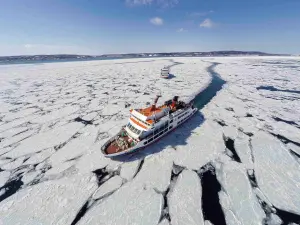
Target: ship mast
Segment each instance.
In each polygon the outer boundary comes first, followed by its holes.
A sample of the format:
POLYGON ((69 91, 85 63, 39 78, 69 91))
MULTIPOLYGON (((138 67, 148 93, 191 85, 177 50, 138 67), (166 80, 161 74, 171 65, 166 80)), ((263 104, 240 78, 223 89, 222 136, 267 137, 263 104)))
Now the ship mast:
POLYGON ((159 94, 157 94, 155 99, 154 100, 154 101, 151 107, 151 111, 154 111, 156 109, 156 105, 158 101, 158 99, 162 96, 159 94))

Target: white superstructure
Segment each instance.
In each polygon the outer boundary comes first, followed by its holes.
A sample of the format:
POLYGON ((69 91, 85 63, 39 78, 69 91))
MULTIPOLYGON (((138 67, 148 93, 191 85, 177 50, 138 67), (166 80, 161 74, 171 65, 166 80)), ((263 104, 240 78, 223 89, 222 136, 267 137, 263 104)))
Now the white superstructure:
POLYGON ((170 72, 170 71, 169 67, 163 67, 165 68, 161 69, 161 77, 164 78, 169 78, 170 72))

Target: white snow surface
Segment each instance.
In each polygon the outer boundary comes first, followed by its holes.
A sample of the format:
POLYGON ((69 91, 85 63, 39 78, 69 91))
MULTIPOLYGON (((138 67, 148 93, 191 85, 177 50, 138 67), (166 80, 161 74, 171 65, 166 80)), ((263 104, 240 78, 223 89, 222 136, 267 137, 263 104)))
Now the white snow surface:
MULTIPOLYGON (((92 224, 98 225, 123 224, 143 224, 147 225, 152 224, 154 225, 158 223, 159 219, 162 202, 162 196, 158 194, 152 189, 145 189, 141 188, 134 182, 130 182, 123 186, 113 194, 105 199, 101 201, 89 210, 82 220, 79 221, 79 224, 92 224)), ((111 190, 115 190, 115 185, 111 185, 111 190)))
POLYGON ((38 184, 32 187, 25 188, 14 195, 10 198, 8 198, 1 203, 0 208, 0 216, 2 223, 10 225, 19 224, 27 225, 36 224, 61 224, 59 225, 71 224, 78 210, 90 195, 95 191, 97 187, 96 183, 90 182, 90 176, 83 177, 75 176, 71 178, 64 178, 60 180, 50 181, 38 184))
POLYGON ((201 208, 201 196, 202 190, 199 177, 195 172, 191 171, 184 170, 179 176, 176 184, 172 193, 169 198, 170 210, 170 215, 172 219, 172 224, 177 225, 185 224, 188 225, 204 224, 203 216, 201 208))
POLYGON ((300 196, 299 192, 300 188, 300 175, 299 171, 300 167, 299 163, 295 160, 281 142, 269 134, 259 133, 253 140, 253 152, 255 161, 255 170, 258 184, 262 191, 271 202, 278 208, 295 213, 300 214, 300 196))
MULTIPOLYGON (((249 225, 256 224, 258 225, 262 223, 263 219, 265 216, 264 212, 257 201, 255 194, 251 191, 251 187, 248 179, 246 175, 246 171, 244 167, 240 164, 235 162, 230 162, 224 163, 224 160, 221 167, 217 172, 217 177, 220 182, 226 193, 222 193, 229 199, 228 205, 223 204, 223 206, 226 210, 224 211, 230 211, 234 214, 241 224, 249 225)), ((227 220, 231 220, 229 215, 225 213, 227 220)))
POLYGON ((296 224, 298 221, 284 221, 274 209, 271 214, 258 200, 264 201, 270 208, 274 207, 300 216, 300 78, 300 59, 295 57, 249 57, 181 58, 127 59, 77 62, 13 65, 0 65, 0 224, 72 224, 121 224, 125 225, 154 224, 213 224, 203 209, 201 177, 195 171, 200 171, 209 163, 215 167, 216 177, 222 188, 214 197, 218 198, 225 217, 226 224, 261 224, 263 220, 274 224, 296 224), (127 122, 129 110, 151 104, 156 94, 162 93, 160 104, 178 94, 182 100, 189 100, 212 81, 211 71, 217 72, 226 83, 211 101, 188 121, 153 145, 135 154, 116 160, 103 157, 100 147, 127 122), (172 79, 160 79, 160 69, 166 65, 171 65, 172 79), (226 147, 228 138, 233 140, 233 150, 226 147), (86 212, 79 214, 80 209, 85 206, 86 212), (164 199, 168 201, 165 208, 164 199))

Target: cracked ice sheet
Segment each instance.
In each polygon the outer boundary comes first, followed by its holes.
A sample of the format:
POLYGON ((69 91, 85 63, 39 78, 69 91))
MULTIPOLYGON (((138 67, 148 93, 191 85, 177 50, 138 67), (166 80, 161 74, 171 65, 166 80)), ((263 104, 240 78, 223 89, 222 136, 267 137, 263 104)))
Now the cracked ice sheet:
POLYGON ((291 155, 281 142, 272 136, 262 132, 258 132, 255 136, 252 141, 254 160, 254 165, 256 177, 258 185, 261 190, 273 205, 280 209, 298 214, 300 214, 300 178, 299 165, 295 159, 291 155))
POLYGON ((206 121, 190 133, 191 131, 184 126, 190 126, 190 123, 193 124, 195 118, 193 118, 180 128, 171 134, 166 138, 166 142, 169 138, 174 140, 169 143, 175 143, 176 149, 176 153, 174 157, 174 164, 186 167, 190 169, 197 170, 204 165, 216 157, 225 150, 225 146, 222 137, 222 129, 219 125, 215 123, 210 121, 206 121), (186 141, 186 143, 181 143, 182 140, 184 140, 185 136, 189 136, 186 141), (181 142, 177 144, 175 138, 181 142))
POLYGON ((45 178, 48 179, 54 179, 59 178, 64 176, 68 176, 69 174, 73 174, 77 171, 76 170, 74 166, 75 162, 71 161, 67 162, 63 162, 59 164, 56 165, 50 169, 45 173, 45 178))
POLYGON ((17 168, 22 165, 25 158, 26 157, 21 157, 19 158, 18 158, 15 160, 1 166, 2 169, 7 170, 13 170, 17 168))
MULTIPOLYGON (((151 101, 157 91, 161 90, 164 96, 163 101, 178 93, 179 88, 182 92, 180 97, 188 96, 204 86, 209 79, 205 68, 211 64, 202 62, 203 58, 176 58, 175 61, 181 61, 185 64, 172 67, 171 71, 177 77, 169 80, 163 80, 159 78, 159 71, 165 64, 169 64, 169 59, 156 59, 152 62, 144 63, 144 59, 137 59, 106 61, 58 63, 43 65, 31 65, 7 66, 4 72, 0 66, 0 82, 5 82, 0 87, 0 111, 5 111, 0 116, 5 115, 12 116, 11 110, 24 109, 28 106, 12 105, 17 102, 30 103, 35 106, 46 111, 50 114, 60 110, 63 112, 68 108, 80 106, 79 115, 86 115, 87 111, 97 110, 99 114, 96 119, 99 124, 99 130, 108 131, 112 134, 111 130, 119 129, 123 122, 113 121, 117 118, 101 119, 101 110, 108 106, 116 105, 125 112, 124 108, 125 102, 131 103, 130 107, 145 106, 146 101, 151 101), (141 75, 144 80, 141 86, 132 87, 127 84, 140 83, 141 75), (86 85, 93 85, 95 89, 87 88, 86 85), (2 99, 13 104, 3 103, 2 99), (103 123, 112 123, 113 126, 107 125, 103 123), (109 92, 108 96, 103 92, 109 92)), ((271 71, 269 66, 255 68, 252 64, 264 61, 267 58, 224 58, 218 57, 209 61, 218 61, 222 63, 215 68, 224 79, 228 81, 225 87, 202 111, 207 121, 212 125, 214 119, 221 119, 233 128, 225 128, 223 132, 234 133, 241 124, 244 131, 258 132, 256 128, 262 128, 263 122, 257 121, 256 118, 264 119, 269 123, 273 124, 272 115, 297 122, 299 118, 299 101, 291 101, 284 99, 280 101, 266 97, 286 98, 290 94, 274 93, 256 90, 257 85, 270 85, 270 81, 280 87, 286 86, 296 89, 300 86, 299 81, 299 71, 288 69, 277 69, 277 71, 271 71), (243 118, 249 111, 255 118, 243 118), (235 112, 227 111, 225 107, 232 107, 235 112), (289 82, 277 81, 275 79, 289 79, 289 82)), ((191 168, 197 169, 207 162, 217 157, 222 150, 213 151, 212 143, 200 144, 201 149, 196 148, 198 144, 195 137, 185 138, 191 136, 190 131, 195 129, 188 129, 185 136, 179 129, 164 139, 159 143, 168 142, 164 147, 162 144, 162 152, 166 151, 165 147, 173 143, 178 150, 173 152, 177 157, 178 162, 191 168), (193 146, 195 152, 188 151, 189 141, 193 146)), ((131 178, 137 169, 137 164, 133 163, 127 172, 125 164, 104 158, 100 151, 101 143, 97 142, 89 151, 76 162, 76 166, 82 171, 89 172, 107 166, 112 169, 121 165, 121 175, 131 178)), ((222 138, 218 125, 212 129, 207 129, 207 125, 203 124, 204 128, 198 133, 192 132, 192 136, 205 136, 199 140, 206 142, 215 142, 225 147, 222 138), (217 137, 213 138, 216 132, 217 137)), ((0 132, 22 124, 29 127, 28 122, 43 115, 30 115, 25 118, 15 120, 9 123, 0 124, 0 132)), ((68 120, 74 119, 75 113, 67 118, 58 118, 58 123, 50 129, 57 129, 68 120)), ((61 163, 61 165, 48 172, 55 174, 74 163, 61 163)), ((163 186, 157 181, 149 182, 150 186, 163 186)), ((44 131, 49 129, 48 124, 43 123, 44 131)), ((34 162, 38 158, 35 153, 32 157, 34 162)), ((41 159, 45 159, 47 154, 41 154, 41 159)))
POLYGON ((65 106, 67 107, 63 107, 60 109, 52 111, 51 112, 44 115, 36 118, 31 121, 31 122, 36 123, 44 123, 61 118, 68 115, 72 114, 79 110, 79 107, 77 106, 65 106))
MULTIPOLYGON (((168 148, 154 155, 151 155, 145 158, 145 161, 140 171, 134 179, 137 184, 147 188, 148 189, 153 188, 158 191, 162 192, 166 191, 170 183, 170 179, 173 166, 173 161, 174 149, 168 148)), ((155 153, 155 148, 159 149, 159 146, 153 146, 153 148, 149 147, 149 151, 154 151, 155 153)))
POLYGON ((9 178, 10 174, 10 172, 6 171, 1 171, 0 174, 0 187, 2 187, 6 182, 9 178))
MULTIPOLYGON (((267 65, 262 63, 266 58, 255 57, 253 58, 237 58, 233 59, 219 58, 218 60, 221 64, 216 67, 216 71, 220 73, 229 83, 231 87, 229 89, 232 95, 236 98, 243 100, 245 105, 253 115, 264 119, 272 116, 276 116, 294 121, 299 121, 299 101, 294 101, 299 99, 299 95, 280 91, 255 90, 259 86, 272 86, 277 87, 280 89, 299 90, 299 72, 296 68, 290 67, 286 67, 284 68, 274 64, 272 65, 267 65), (258 63, 264 66, 256 67, 258 63), (231 60, 236 61, 233 64, 231 60)), ((283 58, 285 57, 277 58, 272 57, 268 60, 276 62, 285 62, 293 58, 283 58)), ((298 66, 299 62, 294 59, 293 65, 298 66)))
POLYGON ((223 208, 227 224, 236 224, 232 222, 235 220, 239 221, 243 225, 261 224, 265 216, 264 212, 257 201, 256 197, 252 191, 250 183, 246 175, 246 170, 243 165, 235 162, 231 161, 228 157, 224 156, 222 162, 217 164, 216 174, 219 181, 223 189, 219 194, 220 198, 220 202, 223 208))
POLYGON ((134 176, 136 173, 141 162, 141 160, 135 160, 133 161, 124 163, 123 165, 122 163, 120 174, 121 177, 127 180, 131 180, 134 176))
POLYGON ((1 142, 0 143, 0 148, 8 147, 8 146, 19 143, 20 142, 23 140, 24 140, 37 133, 37 131, 33 130, 28 130, 28 131, 21 133, 12 137, 6 138, 1 142))
POLYGON ((201 208, 202 208, 201 200, 202 192, 202 188, 200 183, 200 179, 196 173, 192 171, 184 170, 179 176, 172 193, 168 196, 170 216, 173 225, 183 225, 181 224, 190 225, 199 225, 204 224, 204 222, 201 208))
POLYGON ((116 169, 118 166, 122 164, 122 162, 116 161, 113 160, 104 156, 101 152, 101 146, 108 140, 106 139, 96 143, 92 146, 91 147, 89 151, 88 151, 80 158, 76 164, 76 168, 80 171, 78 172, 83 174, 88 173, 89 173, 96 170, 100 168, 103 168, 107 166, 107 169, 112 170, 116 169))
POLYGON ((104 199, 92 207, 78 223, 78 225, 83 225, 87 224, 92 225, 113 225, 117 224, 128 225, 136 224, 147 225, 157 225, 159 221, 163 199, 162 195, 158 194, 151 188, 150 189, 142 188, 133 181, 125 184, 112 195, 105 199, 104 199))
POLYGON ((287 138, 300 144, 300 129, 293 126, 285 123, 283 122, 276 122, 273 124, 273 128, 272 133, 279 134, 287 138))
POLYGON ((24 225, 41 224, 65 225, 70 224, 75 217, 77 213, 86 200, 97 188, 97 184, 91 181, 92 176, 79 176, 78 175, 71 177, 53 181, 44 182, 21 190, 14 195, 0 203, 0 213, 1 223, 9 225, 20 224, 24 225))
POLYGON ((56 152, 50 157, 49 162, 51 162, 52 166, 57 165, 65 161, 73 159, 81 156, 86 152, 89 150, 90 146, 92 146, 96 138, 97 133, 98 129, 96 127, 92 126, 88 126, 80 130, 80 136, 74 139, 73 139, 69 142, 63 147, 56 152))
POLYGON ((40 111, 39 110, 35 108, 27 108, 29 109, 24 109, 20 111, 14 113, 8 114, 3 118, 3 121, 11 121, 15 119, 22 118, 35 113, 36 112, 40 111))
POLYGON ((16 127, 18 128, 14 128, 4 131, 5 132, 0 132, 0 138, 4 138, 11 137, 18 134, 23 132, 27 130, 29 128, 25 127, 16 127))
POLYGON ((44 150, 38 153, 33 154, 28 160, 25 161, 23 165, 38 164, 42 162, 48 158, 54 153, 55 153, 55 150, 53 149, 48 149, 44 150))
POLYGON ((242 162, 247 169, 253 169, 253 163, 251 153, 252 153, 251 151, 249 139, 245 137, 241 138, 242 137, 239 137, 235 139, 234 146, 236 151, 242 162))
POLYGON ((69 124, 59 127, 53 129, 44 133, 39 133, 26 139, 18 146, 14 149, 5 155, 7 157, 17 157, 31 153, 37 152, 44 149, 56 146, 63 143, 64 142, 68 141, 78 130, 84 126, 83 124, 77 123, 69 123, 69 124))
POLYGON ((291 143, 288 143, 287 146, 290 150, 291 148, 291 150, 299 155, 300 155, 300 146, 297 146, 291 143))
POLYGON ((113 177, 99 187, 93 195, 92 198, 94 199, 98 199, 104 197, 110 193, 111 193, 121 187, 122 183, 123 182, 121 177, 119 176, 115 176, 113 177))
POLYGON ((158 225, 170 225, 169 221, 167 219, 163 219, 158 225))
POLYGON ((34 115, 31 115, 31 116, 10 121, 10 122, 2 124, 1 126, 0 124, 0 132, 5 131, 9 130, 7 129, 11 129, 13 128, 21 125, 25 123, 30 121, 32 119, 38 116, 34 115))

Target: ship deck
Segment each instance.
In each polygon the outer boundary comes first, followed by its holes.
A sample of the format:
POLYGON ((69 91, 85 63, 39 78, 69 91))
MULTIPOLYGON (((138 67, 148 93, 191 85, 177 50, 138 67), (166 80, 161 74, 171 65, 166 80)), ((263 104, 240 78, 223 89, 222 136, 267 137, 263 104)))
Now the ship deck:
POLYGON ((163 106, 155 107, 153 110, 152 106, 142 109, 139 109, 138 112, 139 112, 145 116, 150 116, 160 112, 165 108, 167 108, 167 106, 165 105, 161 105, 163 106))
POLYGON ((126 137, 122 137, 124 141, 128 144, 128 148, 122 149, 119 147, 116 141, 117 140, 115 140, 109 144, 107 148, 105 150, 106 154, 113 154, 121 152, 126 150, 130 148, 131 146, 129 142, 129 138, 127 135, 126 137))

